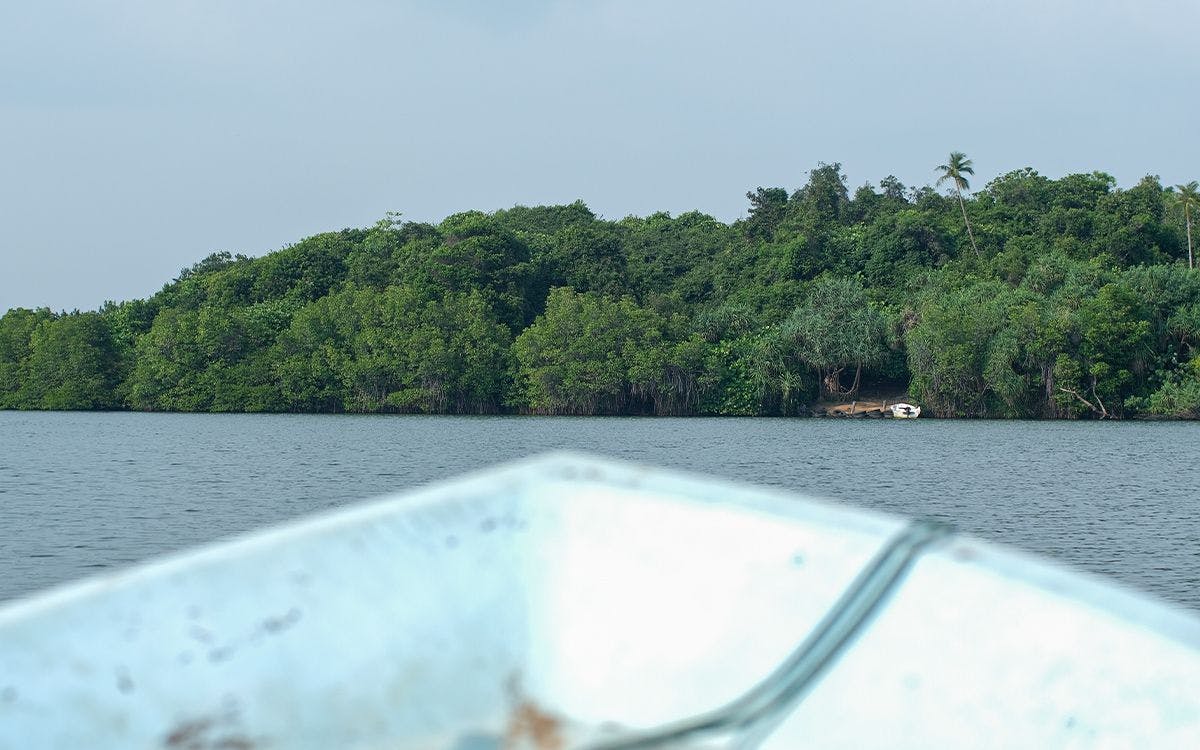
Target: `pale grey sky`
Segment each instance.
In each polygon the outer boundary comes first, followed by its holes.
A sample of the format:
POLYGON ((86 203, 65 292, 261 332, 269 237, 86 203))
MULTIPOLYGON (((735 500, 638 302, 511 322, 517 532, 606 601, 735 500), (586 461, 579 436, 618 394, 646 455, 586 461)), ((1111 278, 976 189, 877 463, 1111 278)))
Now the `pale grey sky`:
POLYGON ((975 188, 1009 170, 1029 165, 1052 177, 1076 171, 1108 170, 1123 187, 1152 172, 1169 184, 1200 178, 1198 108, 1200 3, 1195 0, 761 0, 577 0, 408 0, 11 0, 0 5, 0 310, 15 306, 93 309, 104 300, 149 296, 190 264, 219 249, 259 256, 319 231, 369 225, 392 209, 411 219, 436 220, 457 211, 584 200, 603 217, 698 209, 728 221, 745 214, 745 192, 759 185, 796 188, 818 161, 840 161, 853 186, 894 174, 908 184, 926 184, 950 150, 963 150, 976 162, 975 188))

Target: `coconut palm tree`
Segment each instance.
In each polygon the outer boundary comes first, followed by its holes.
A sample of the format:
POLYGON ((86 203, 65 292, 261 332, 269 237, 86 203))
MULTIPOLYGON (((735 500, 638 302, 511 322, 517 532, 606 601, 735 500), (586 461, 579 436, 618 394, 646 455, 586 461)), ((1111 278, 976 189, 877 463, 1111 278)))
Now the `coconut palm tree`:
POLYGON ((1193 181, 1185 185, 1176 185, 1176 203, 1184 211, 1188 248, 1188 257, 1189 269, 1194 268, 1192 232, 1192 221, 1191 212, 1200 209, 1200 183, 1193 181))
POLYGON ((977 257, 981 257, 973 236, 973 232, 966 211, 962 195, 962 191, 969 188, 969 183, 964 175, 974 175, 972 162, 964 153, 955 151, 951 153, 947 163, 935 168, 941 175, 935 184, 940 185, 947 181, 951 181, 958 199, 970 240, 977 257))

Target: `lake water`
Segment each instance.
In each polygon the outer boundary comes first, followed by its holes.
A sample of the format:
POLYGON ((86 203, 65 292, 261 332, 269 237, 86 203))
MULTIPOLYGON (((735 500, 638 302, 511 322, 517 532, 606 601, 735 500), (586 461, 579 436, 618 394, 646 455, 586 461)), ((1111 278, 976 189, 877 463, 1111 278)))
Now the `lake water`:
POLYGON ((400 490, 547 450, 572 449, 779 487, 896 514, 944 519, 967 532, 1060 559, 1073 566, 1111 577, 1186 606, 1200 610, 1200 425, 1193 423, 1138 423, 854 420, 351 416, 0 412, 0 600, 172 551, 368 497, 400 490))

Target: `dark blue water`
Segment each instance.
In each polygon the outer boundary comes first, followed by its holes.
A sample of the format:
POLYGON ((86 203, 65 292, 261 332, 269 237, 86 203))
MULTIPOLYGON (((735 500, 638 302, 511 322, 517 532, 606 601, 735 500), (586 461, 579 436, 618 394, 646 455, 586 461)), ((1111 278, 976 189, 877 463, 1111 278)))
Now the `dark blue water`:
POLYGON ((0 599, 341 504, 410 487, 534 453, 567 448, 786 488, 900 515, 942 518, 971 533, 1050 556, 1200 610, 1200 425, 1192 423, 1116 423, 734 419, 649 419, 259 415, 198 415, 0 412, 0 599))

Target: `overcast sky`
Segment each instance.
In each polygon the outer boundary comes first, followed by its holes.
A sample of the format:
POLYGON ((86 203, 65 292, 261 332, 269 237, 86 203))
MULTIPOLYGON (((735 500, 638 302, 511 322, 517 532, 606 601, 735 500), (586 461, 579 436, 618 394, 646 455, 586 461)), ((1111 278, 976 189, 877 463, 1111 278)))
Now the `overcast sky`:
POLYGON ((1052 177, 1079 171, 1107 170, 1125 187, 1149 172, 1172 184, 1200 178, 1198 0, 888 0, 721 2, 706 0, 427 0, 278 0, 13 0, 0 6, 0 311, 15 306, 95 309, 103 300, 149 296, 190 264, 219 249, 259 256, 320 231, 372 224, 390 210, 433 222, 459 210, 583 201, 607 218, 698 209, 728 221, 745 214, 745 192, 759 185, 796 188, 819 161, 841 162, 852 186, 894 174, 907 184, 927 184, 950 150, 964 150, 976 163, 974 188, 1007 171, 1029 165, 1052 177))

